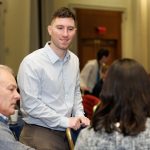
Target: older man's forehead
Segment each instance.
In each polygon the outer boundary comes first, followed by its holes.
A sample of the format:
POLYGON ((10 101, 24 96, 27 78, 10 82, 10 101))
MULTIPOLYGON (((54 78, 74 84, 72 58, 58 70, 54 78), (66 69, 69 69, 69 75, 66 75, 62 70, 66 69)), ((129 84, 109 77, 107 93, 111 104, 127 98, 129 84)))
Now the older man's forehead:
POLYGON ((8 84, 6 85, 11 84, 16 86, 16 82, 15 78, 12 73, 6 70, 1 70, 0 68, 0 83, 6 84, 8 84))
POLYGON ((12 83, 8 84, 9 89, 10 88, 14 88, 17 89, 17 85, 15 83, 12 83))

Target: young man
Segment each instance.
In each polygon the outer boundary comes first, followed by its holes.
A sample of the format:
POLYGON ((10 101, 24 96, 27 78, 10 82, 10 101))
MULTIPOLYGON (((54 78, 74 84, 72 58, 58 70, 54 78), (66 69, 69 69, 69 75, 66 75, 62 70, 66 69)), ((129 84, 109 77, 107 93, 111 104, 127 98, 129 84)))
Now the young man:
POLYGON ((24 121, 26 122, 21 135, 21 141, 38 149, 50 150, 50 148, 54 150, 57 149, 68 149, 68 143, 66 139, 65 131, 67 127, 77 130, 82 126, 87 126, 90 122, 88 118, 84 117, 81 94, 80 92, 79 75, 79 61, 76 55, 74 54, 68 49, 74 37, 76 32, 75 17, 73 13, 67 8, 63 7, 55 12, 52 18, 51 23, 48 27, 48 32, 51 38, 51 41, 47 43, 44 48, 39 49, 25 57, 20 66, 18 74, 18 84, 20 89, 20 93, 22 97, 21 106, 22 110, 24 114, 24 121))
POLYGON ((20 99, 20 96, 17 91, 17 87, 15 78, 14 78, 12 70, 8 67, 3 65, 0 65, 0 150, 35 150, 25 145, 24 145, 16 140, 13 134, 9 128, 8 121, 8 117, 13 114, 14 115, 16 102, 20 99))

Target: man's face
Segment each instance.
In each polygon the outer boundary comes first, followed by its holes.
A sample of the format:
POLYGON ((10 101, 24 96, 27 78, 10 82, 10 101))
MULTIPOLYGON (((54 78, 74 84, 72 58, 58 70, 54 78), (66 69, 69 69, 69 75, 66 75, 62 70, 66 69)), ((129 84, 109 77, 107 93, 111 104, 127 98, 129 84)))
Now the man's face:
POLYGON ((20 98, 20 96, 18 92, 17 91, 17 87, 15 79, 12 74, 7 71, 3 70, 1 70, 0 73, 0 113, 1 113, 6 116, 10 116, 10 115, 14 114, 15 110, 16 103, 20 98))
POLYGON ((71 43, 75 35, 76 31, 75 23, 73 19, 71 18, 55 18, 52 22, 50 26, 48 26, 48 30, 49 34, 51 37, 51 44, 52 48, 59 50, 67 50, 71 43))
POLYGON ((100 61, 100 64, 104 64, 102 63, 107 64, 109 60, 109 56, 107 57, 105 56, 104 55, 100 61))

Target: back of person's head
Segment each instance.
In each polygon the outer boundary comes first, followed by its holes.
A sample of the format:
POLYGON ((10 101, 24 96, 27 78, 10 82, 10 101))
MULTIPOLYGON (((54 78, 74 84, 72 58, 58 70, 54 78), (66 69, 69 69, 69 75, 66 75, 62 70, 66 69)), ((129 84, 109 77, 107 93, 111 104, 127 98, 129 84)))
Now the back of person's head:
POLYGON ((109 50, 105 48, 101 48, 97 53, 97 59, 98 61, 102 59, 104 57, 108 57, 109 55, 109 50))
POLYGON ((65 7, 63 7, 59 8, 56 12, 55 11, 52 17, 51 21, 55 19, 56 18, 72 18, 75 22, 76 20, 76 18, 74 14, 69 8, 65 7))
POLYGON ((110 133, 114 131, 115 130, 119 130, 122 134, 127 135, 136 135, 140 133, 141 131, 145 130, 145 124, 146 120, 150 115, 150 78, 148 74, 145 70, 142 65, 141 65, 136 61, 132 59, 124 58, 125 59, 120 59, 115 61, 110 67, 108 70, 107 74, 100 96, 102 103, 98 108, 95 113, 93 118, 92 125, 95 131, 100 130, 104 128, 106 132, 110 133), (115 126, 117 122, 118 126, 115 126))

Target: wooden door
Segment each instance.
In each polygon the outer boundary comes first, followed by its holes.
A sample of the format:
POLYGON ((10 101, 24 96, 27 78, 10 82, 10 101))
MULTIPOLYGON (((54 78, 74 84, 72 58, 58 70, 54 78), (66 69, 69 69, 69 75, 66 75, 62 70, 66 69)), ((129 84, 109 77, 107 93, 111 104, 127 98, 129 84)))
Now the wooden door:
POLYGON ((121 57, 121 24, 122 12, 118 11, 108 11, 100 10, 86 9, 82 9, 76 8, 77 22, 77 26, 78 30, 77 34, 78 40, 78 54, 80 61, 80 68, 82 69, 86 62, 91 59, 95 59, 96 58, 96 54, 99 49, 103 47, 108 48, 110 52, 109 61, 108 63, 110 64, 116 59, 121 57), (98 27, 105 27, 106 31, 106 32, 101 34, 98 30, 97 32, 98 27))

